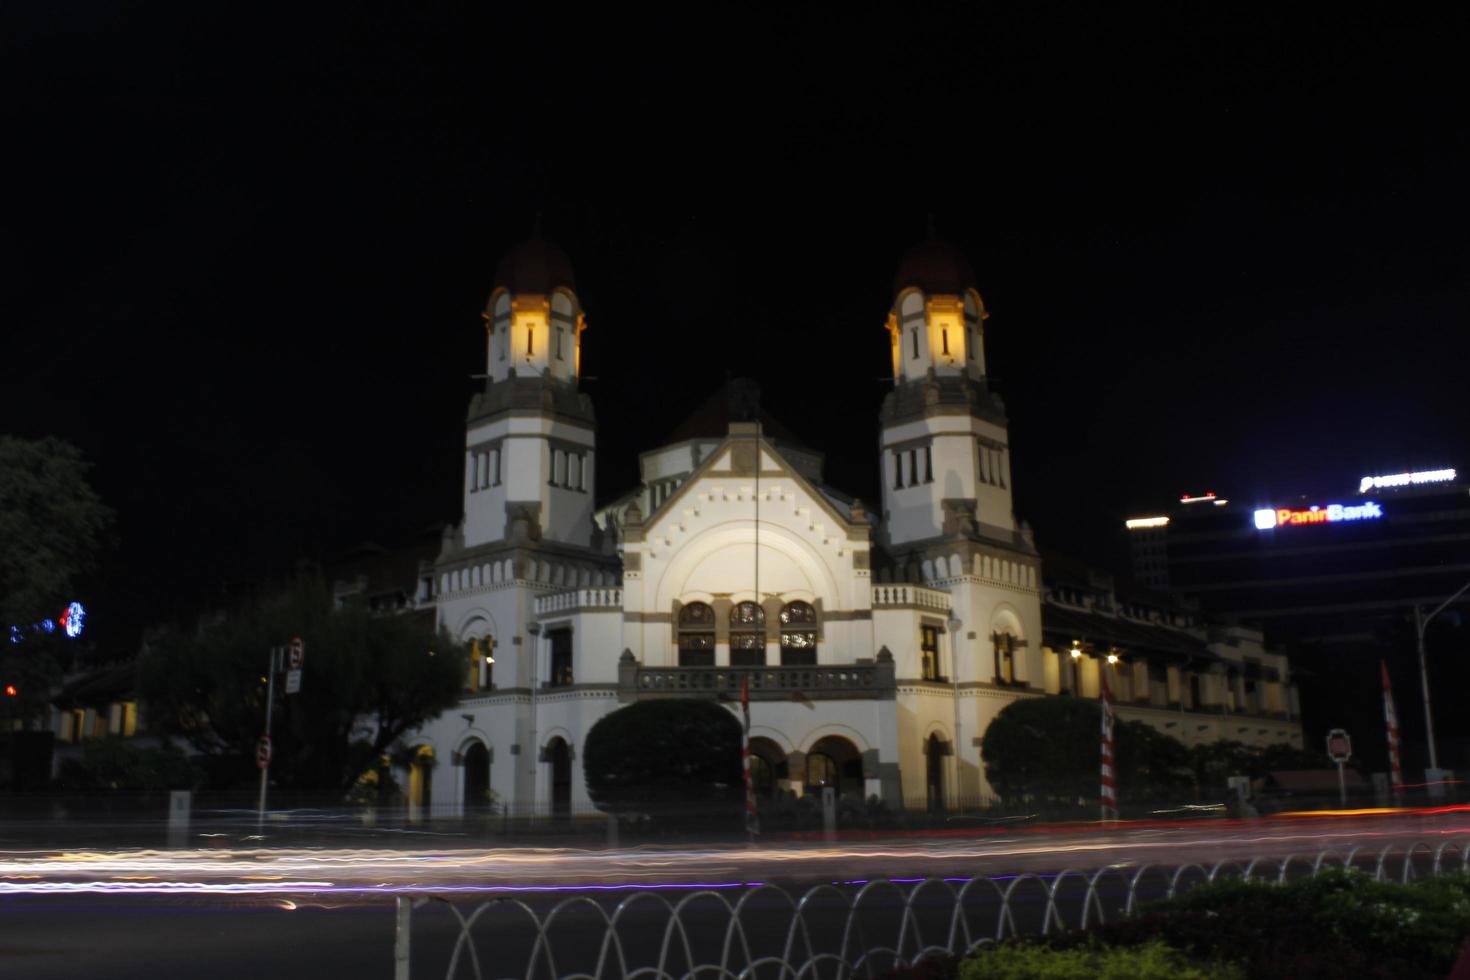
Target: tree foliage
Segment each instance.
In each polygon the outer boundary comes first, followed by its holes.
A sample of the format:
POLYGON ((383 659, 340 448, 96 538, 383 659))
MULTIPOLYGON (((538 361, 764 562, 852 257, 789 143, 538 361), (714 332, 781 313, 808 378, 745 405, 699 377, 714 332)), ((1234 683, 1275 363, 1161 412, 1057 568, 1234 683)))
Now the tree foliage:
POLYGON ((185 737, 198 751, 214 758, 217 782, 241 781, 252 773, 254 747, 263 727, 269 651, 300 635, 306 648, 301 691, 286 697, 278 686, 275 703, 273 778, 293 788, 346 790, 405 734, 455 704, 467 674, 468 650, 420 615, 376 615, 357 602, 334 608, 329 588, 320 578, 306 576, 283 591, 262 597, 187 629, 172 625, 152 632, 146 640, 140 664, 140 691, 150 728, 185 737))
MULTIPOLYGON (((1002 708, 985 733, 982 754, 990 784, 1006 801, 1064 805, 1095 801, 1099 794, 1101 716, 1099 702, 1071 697, 1048 697, 1019 700, 1002 708)), ((1252 748, 1239 742, 1223 740, 1190 747, 1142 722, 1116 720, 1114 727, 1115 765, 1120 800, 1169 800, 1182 793, 1221 792, 1232 774, 1256 778, 1274 770, 1324 768, 1325 757, 1283 744, 1252 748)))
MULTIPOLYGON (((1072 697, 1045 697, 1017 700, 1003 708, 989 726, 982 742, 982 756, 991 786, 1007 801, 1066 806, 1094 802, 1099 795, 1101 713, 1098 702, 1072 697)), ((1118 720, 1114 726, 1115 763, 1120 799, 1172 798, 1193 783, 1188 750, 1178 741, 1142 723, 1118 720)))
POLYGON ((58 613, 73 596, 81 578, 93 569, 112 515, 86 480, 89 467, 76 447, 55 438, 28 440, 0 435, 0 617, 3 624, 27 624, 58 613))
POLYGON ((68 791, 129 790, 137 791, 191 789, 198 780, 198 773, 187 755, 179 748, 169 743, 153 746, 138 745, 120 737, 84 741, 80 758, 69 758, 62 761, 57 779, 58 788, 68 791))
POLYGON ((601 810, 617 813, 646 812, 676 808, 736 807, 743 798, 743 773, 741 763, 742 728, 728 709, 710 700, 656 699, 637 702, 608 714, 596 722, 586 736, 583 760, 588 794, 601 810))
MULTIPOLYGON (((45 619, 54 619, 73 598, 86 577, 93 572, 113 516, 87 481, 89 467, 76 447, 55 438, 29 440, 0 435, 0 632, 8 633, 12 626, 24 629, 45 619)), ((0 643, 0 683, 15 684, 20 696, 0 698, 0 713, 7 717, 32 717, 45 707, 47 696, 61 677, 60 659, 68 652, 58 634, 32 633, 27 630, 21 643, 0 643)))

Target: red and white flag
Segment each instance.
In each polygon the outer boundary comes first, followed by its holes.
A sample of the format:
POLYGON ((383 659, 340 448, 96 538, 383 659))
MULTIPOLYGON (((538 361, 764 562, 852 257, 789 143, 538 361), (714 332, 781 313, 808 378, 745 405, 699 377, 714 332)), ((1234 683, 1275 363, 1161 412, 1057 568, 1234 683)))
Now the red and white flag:
POLYGON ((1385 662, 1380 660, 1383 688, 1385 719, 1392 790, 1395 797, 1402 797, 1403 782, 1399 748, 1400 738, 1389 674, 1385 662))
POLYGON ((741 679, 741 703, 743 718, 742 751, 742 760, 745 797, 745 823, 748 834, 753 838, 759 831, 758 817, 751 768, 749 690, 749 673, 743 673, 741 679))
POLYGON ((1118 819, 1115 779, 1113 731, 1114 720, 1113 704, 1108 665, 1100 663, 1101 713, 1101 792, 1100 799, 1102 820, 1118 819))

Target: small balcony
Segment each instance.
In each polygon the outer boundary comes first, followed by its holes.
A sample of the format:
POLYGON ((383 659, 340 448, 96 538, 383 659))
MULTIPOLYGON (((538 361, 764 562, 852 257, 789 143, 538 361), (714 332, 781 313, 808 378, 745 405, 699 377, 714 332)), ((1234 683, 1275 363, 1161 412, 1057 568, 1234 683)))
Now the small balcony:
POLYGON ((894 698, 896 689, 892 657, 884 657, 875 662, 824 665, 700 666, 649 667, 641 664, 626 651, 619 663, 619 697, 623 702, 648 697, 676 697, 739 700, 743 684, 748 683, 750 699, 756 701, 880 700, 894 698))
POLYGON ((537 616, 588 610, 622 610, 622 589, 614 587, 576 589, 535 597, 535 612, 537 616))
POLYGON ((917 585, 901 584, 873 586, 872 604, 873 608, 906 608, 948 612, 951 608, 951 597, 948 592, 917 585))

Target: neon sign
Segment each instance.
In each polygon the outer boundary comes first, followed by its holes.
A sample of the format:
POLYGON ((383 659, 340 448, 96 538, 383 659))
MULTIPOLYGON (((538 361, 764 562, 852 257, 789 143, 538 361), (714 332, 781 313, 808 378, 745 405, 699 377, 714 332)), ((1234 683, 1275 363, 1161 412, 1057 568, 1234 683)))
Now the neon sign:
POLYGON ((87 613, 85 607, 79 602, 73 601, 54 619, 49 618, 26 627, 12 625, 9 629, 9 643, 21 643, 28 634, 51 634, 60 629, 67 638, 74 639, 80 637, 83 631, 87 613))
POLYGON ((1307 509, 1297 510, 1288 508, 1268 509, 1259 509, 1254 512, 1255 527, 1260 530, 1267 530, 1290 525, 1349 522, 1379 519, 1383 517, 1383 509, 1376 501, 1348 507, 1335 503, 1324 507, 1314 505, 1307 509))
POLYGON ((1365 493, 1370 490, 1455 481, 1457 476, 1456 469, 1450 468, 1438 470, 1404 473, 1386 476, 1365 476, 1360 479, 1359 493, 1365 493))

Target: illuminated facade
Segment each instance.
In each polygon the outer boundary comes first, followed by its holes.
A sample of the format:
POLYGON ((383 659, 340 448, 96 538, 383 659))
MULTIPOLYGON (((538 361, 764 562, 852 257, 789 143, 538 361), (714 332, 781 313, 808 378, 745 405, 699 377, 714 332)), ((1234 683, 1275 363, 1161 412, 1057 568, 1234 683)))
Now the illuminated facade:
POLYGON ((895 382, 880 411, 881 498, 873 509, 824 483, 821 457, 761 414, 752 389, 735 382, 640 461, 641 485, 594 510, 596 430, 591 400, 578 391, 580 336, 586 327, 569 262, 554 246, 533 238, 502 263, 487 307, 487 384, 471 401, 466 427, 464 517, 447 535, 421 596, 448 630, 471 642, 476 655, 461 704, 416 735, 418 764, 407 775, 413 804, 446 816, 491 803, 515 813, 588 811, 580 758, 587 732, 600 717, 643 697, 701 697, 736 703, 743 680, 751 690, 753 772, 759 793, 801 795, 830 786, 841 796, 915 809, 973 805, 989 797, 980 756, 981 736, 1000 709, 1019 698, 1071 692, 1043 635, 1041 563, 1029 529, 1013 515, 1010 441, 1005 408, 988 383, 984 345, 985 309, 966 259, 933 239, 911 250, 900 267, 886 324, 895 382))

